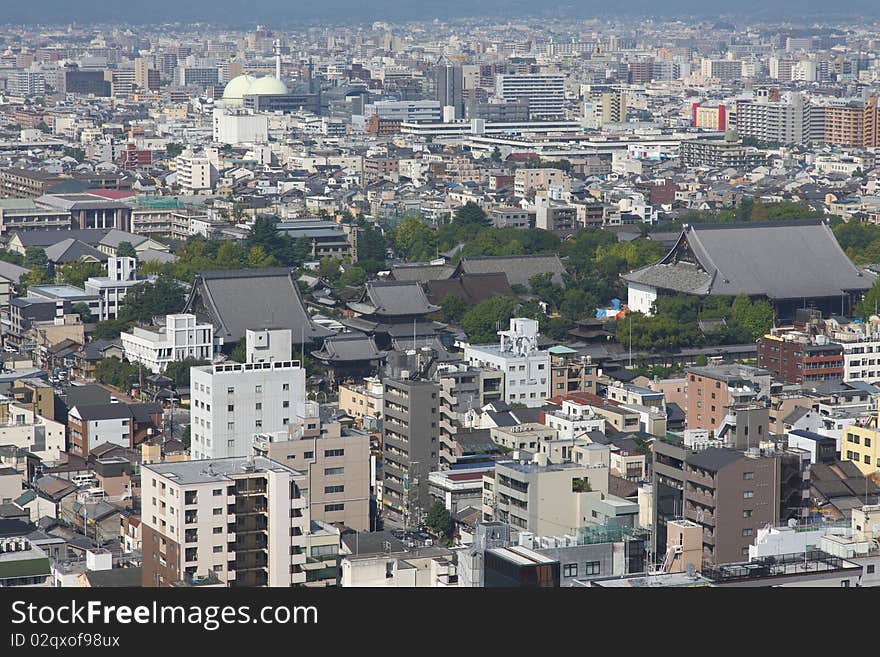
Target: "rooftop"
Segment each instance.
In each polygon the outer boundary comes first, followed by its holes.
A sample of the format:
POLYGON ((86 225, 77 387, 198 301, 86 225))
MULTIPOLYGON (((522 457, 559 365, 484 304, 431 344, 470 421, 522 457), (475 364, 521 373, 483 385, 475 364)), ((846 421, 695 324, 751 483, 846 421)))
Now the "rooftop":
POLYGON ((256 456, 252 460, 253 470, 245 469, 250 465, 248 457, 237 457, 157 464, 144 465, 142 469, 151 471, 166 477, 181 485, 200 484, 230 480, 237 476, 265 472, 288 472, 292 474, 300 473, 280 463, 264 457, 256 456))

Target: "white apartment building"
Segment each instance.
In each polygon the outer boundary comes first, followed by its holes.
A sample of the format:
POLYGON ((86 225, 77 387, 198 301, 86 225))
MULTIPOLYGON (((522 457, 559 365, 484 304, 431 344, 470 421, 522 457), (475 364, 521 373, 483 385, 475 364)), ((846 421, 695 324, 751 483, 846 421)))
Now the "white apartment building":
POLYGON ((501 338, 499 345, 468 345, 464 347, 464 359, 467 364, 476 367, 498 370, 504 372, 504 401, 511 403, 521 403, 527 406, 541 406, 550 395, 550 353, 545 350, 539 350, 537 346, 538 322, 527 318, 511 318, 510 323, 510 330, 497 332, 501 338))
POLYGON ((126 359, 130 362, 137 362, 142 364, 155 374, 162 373, 171 361, 180 361, 190 358, 201 360, 211 360, 214 350, 214 334, 213 325, 209 323, 199 323, 195 315, 189 314, 174 314, 166 316, 164 330, 154 331, 135 327, 129 332, 122 332, 120 336, 126 359))
POLYGON ((207 156, 196 156, 191 151, 187 151, 175 158, 176 174, 176 180, 182 191, 186 194, 197 194, 205 192, 210 192, 213 188, 217 178, 217 170, 213 162, 207 156))
POLYGON ((556 119, 564 117, 565 75, 537 74, 527 75, 497 75, 496 80, 495 96, 504 101, 512 101, 527 100, 529 104, 529 120, 556 119))
POLYGON ((249 144, 262 144, 268 142, 268 134, 269 124, 267 115, 253 114, 243 110, 218 109, 213 111, 213 142, 232 145, 249 144))
POLYGON ((574 439, 593 431, 605 432, 605 418, 596 413, 590 405, 584 404, 569 400, 564 400, 560 410, 545 413, 544 423, 549 427, 556 430, 559 439, 574 439))
POLYGON ((7 445, 28 450, 45 462, 52 463, 60 461, 60 454, 66 450, 66 425, 43 417, 26 408, 7 402, 4 409, 4 418, 0 423, 0 445, 7 445))
POLYGON ((867 333, 836 334, 834 341, 839 342, 843 348, 844 366, 844 381, 861 381, 872 384, 880 382, 880 332, 867 333))
POLYGON ((96 295, 99 299, 98 307, 92 310, 96 320, 101 321, 116 319, 121 305, 130 288, 141 283, 155 281, 156 277, 152 276, 139 279, 136 274, 137 262, 136 258, 109 256, 107 263, 108 276, 104 277, 91 277, 86 280, 83 287, 87 295, 96 295))
POLYGON ((284 430, 303 409, 305 398, 305 371, 300 362, 291 358, 291 329, 248 330, 246 334, 246 363, 227 362, 191 368, 191 451, 193 459, 207 459, 244 456, 252 452, 255 434, 264 434, 284 430))
POLYGON ((793 93, 786 99, 778 101, 769 101, 762 97, 752 102, 736 101, 736 131, 742 137, 750 137, 764 142, 784 144, 801 144, 810 137, 810 106, 801 93, 793 93))
POLYGON ((176 581, 213 575, 225 586, 257 586, 286 587, 305 583, 308 536, 310 525, 308 502, 300 487, 305 478, 302 473, 264 457, 232 458, 144 465, 142 471, 142 514, 143 586, 169 586, 176 581))

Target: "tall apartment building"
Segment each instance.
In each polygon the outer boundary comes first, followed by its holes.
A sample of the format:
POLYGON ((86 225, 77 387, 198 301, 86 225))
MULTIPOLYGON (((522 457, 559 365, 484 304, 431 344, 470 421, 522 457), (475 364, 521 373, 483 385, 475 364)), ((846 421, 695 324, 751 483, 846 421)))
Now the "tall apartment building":
POLYGON ((598 105, 600 116, 600 126, 609 123, 618 123, 626 121, 627 101, 627 97, 625 93, 621 92, 606 92, 601 94, 601 101, 598 105))
POLYGON ((195 67, 183 66, 178 69, 178 82, 180 86, 187 86, 191 85, 201 87, 215 86, 219 85, 220 79, 219 77, 220 69, 215 67, 195 67))
POLYGON ((464 361, 474 367, 495 369, 504 373, 504 401, 511 403, 521 403, 527 406, 541 406, 550 395, 550 355, 548 351, 537 349, 538 326, 537 321, 524 318, 511 318, 509 330, 499 331, 501 339, 499 345, 467 345, 464 349, 464 361))
POLYGON ((822 116, 822 140, 828 144, 868 148, 880 146, 880 109, 877 96, 873 96, 863 101, 851 101, 844 104, 830 104, 814 108, 815 113, 822 116))
POLYGON ((757 366, 771 371, 777 380, 792 383, 812 383, 824 381, 840 381, 844 376, 844 362, 843 347, 839 344, 829 342, 825 336, 820 336, 815 339, 802 334, 792 332, 780 335, 764 335, 757 342, 757 366))
POLYGON ((122 332, 120 336, 126 359, 130 362, 137 362, 142 364, 155 374, 162 373, 170 362, 184 360, 188 358, 205 361, 212 358, 214 351, 214 334, 213 325, 209 323, 199 323, 195 315, 189 314, 166 315, 164 331, 153 331, 133 326, 130 332, 122 332))
POLYGON ((255 434, 285 430, 302 410, 305 399, 305 371, 299 360, 292 360, 291 329, 268 329, 246 331, 246 363, 227 362, 191 368, 191 449, 193 459, 206 459, 248 455, 252 452, 255 434))
POLYGON ((578 220, 578 210, 576 206, 551 200, 545 192, 540 192, 535 195, 535 223, 536 227, 548 231, 554 232, 563 236, 576 233, 580 226, 578 220))
POLYGON ((810 139, 810 120, 811 106, 800 93, 793 93, 788 100, 772 101, 750 101, 738 100, 736 104, 737 132, 742 137, 748 137, 769 143, 790 144, 802 144, 810 139))
POLYGON ((654 443, 653 470, 655 549, 661 556, 667 545, 667 525, 671 521, 683 518, 701 525, 703 529, 703 561, 714 564, 739 562, 748 557, 749 546, 754 542, 758 530, 768 524, 775 525, 790 519, 802 520, 807 510, 810 489, 805 484, 807 459, 804 452, 756 449, 745 451, 715 447, 694 451, 681 444, 659 440, 654 443))
POLYGON ((733 364, 707 367, 690 367, 686 369, 687 382, 686 387, 686 425, 688 429, 704 429, 712 432, 720 426, 727 412, 727 408, 736 404, 754 401, 759 398, 768 397, 772 376, 770 370, 743 365, 733 364))
POLYGON ((45 77, 43 73, 30 71, 24 71, 11 74, 7 81, 7 90, 11 95, 16 96, 29 97, 45 95, 47 86, 45 77))
POLYGON ((383 475, 383 507, 386 526, 397 528, 418 526, 431 506, 428 475, 432 471, 439 469, 440 455, 439 429, 440 385, 435 381, 400 379, 385 379, 384 384, 384 414, 382 441, 383 475))
POLYGON ((142 582, 144 587, 161 587, 211 576, 228 586, 287 587, 306 582, 307 537, 310 527, 308 503, 300 488, 306 475, 284 465, 262 457, 233 458, 144 465, 142 469, 142 543, 143 563, 142 582))
POLYGON ((726 130, 727 126, 726 106, 722 104, 711 106, 705 106, 700 103, 692 103, 692 126, 712 130, 722 131, 726 130))
POLYGON ((728 59, 715 59, 705 58, 701 60, 701 73, 703 77, 716 78, 722 80, 737 80, 742 78, 743 74, 743 64, 742 60, 728 59))
POLYGON ((213 162, 207 156, 197 156, 190 151, 188 151, 175 158, 177 182, 185 194, 196 194, 212 191, 217 178, 217 170, 213 162))
POLYGON ((533 169, 521 168, 517 169, 514 176, 514 195, 520 197, 530 197, 539 191, 546 191, 551 187, 559 187, 566 191, 570 191, 570 178, 566 172, 560 169, 542 167, 533 169))
POLYGON ((440 383, 439 429, 440 447, 440 467, 444 469, 455 463, 454 444, 455 435, 466 425, 469 412, 477 411, 488 402, 501 399, 503 394, 503 374, 499 371, 476 368, 465 365, 448 364, 441 367, 434 376, 440 383))
POLYGON ((303 472, 306 478, 301 484, 303 494, 308 494, 311 519, 331 523, 338 523, 359 531, 370 531, 371 458, 369 434, 361 431, 344 429, 334 417, 321 417, 319 406, 313 402, 306 402, 303 410, 285 431, 257 434, 254 444, 255 453, 303 472))
POLYGON ((145 58, 139 57, 134 60, 134 68, 135 74, 134 83, 140 90, 158 91, 160 84, 160 71, 154 66, 155 62, 150 58, 145 58))
POLYGON ((725 168, 730 167, 741 170, 746 169, 751 169, 766 163, 766 156, 755 148, 743 145, 741 141, 729 135, 723 139, 700 139, 682 140, 680 147, 680 158, 682 166, 693 167, 702 167, 725 168))
POLYGON ((564 87, 565 77, 561 75, 535 74, 519 75, 511 75, 504 74, 496 76, 495 96, 504 101, 528 100, 529 106, 529 115, 531 120, 561 119, 564 115, 564 87))
POLYGON ((453 107, 453 119, 460 119, 464 117, 463 71, 461 65, 445 63, 434 66, 431 70, 430 77, 434 87, 434 95, 433 99, 438 101, 443 108, 453 107))

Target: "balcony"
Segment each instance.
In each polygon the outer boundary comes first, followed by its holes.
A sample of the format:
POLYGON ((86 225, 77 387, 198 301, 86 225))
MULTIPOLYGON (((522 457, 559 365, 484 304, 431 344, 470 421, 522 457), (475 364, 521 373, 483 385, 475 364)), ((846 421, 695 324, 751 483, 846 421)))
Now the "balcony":
POLYGON ((246 516, 238 519, 232 526, 236 534, 246 534, 254 532, 264 532, 268 530, 268 519, 262 515, 256 515, 254 516, 246 516))

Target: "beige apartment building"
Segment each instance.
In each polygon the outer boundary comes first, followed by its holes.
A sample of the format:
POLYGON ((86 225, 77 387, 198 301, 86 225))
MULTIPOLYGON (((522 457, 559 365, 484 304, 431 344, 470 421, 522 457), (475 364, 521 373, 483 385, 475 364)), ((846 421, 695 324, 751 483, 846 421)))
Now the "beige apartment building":
POLYGON ((318 405, 307 401, 305 415, 292 421, 287 430, 268 434, 258 434, 255 438, 254 449, 256 454, 297 469, 306 475, 301 485, 304 493, 309 495, 311 520, 344 525, 358 531, 370 531, 370 492, 371 488, 370 445, 370 434, 352 430, 343 431, 340 423, 334 419, 320 418, 318 405))
POLYGON ((381 418, 383 406, 383 386, 381 381, 374 377, 367 377, 360 383, 340 383, 339 388, 339 400, 338 405, 341 410, 350 416, 360 420, 363 426, 363 417, 381 418))
POLYGON ((220 459, 144 465, 142 469, 142 520, 143 586, 162 587, 214 576, 225 586, 287 587, 306 583, 307 538, 310 528, 308 501, 302 490, 307 475, 265 457, 235 457, 220 459))

